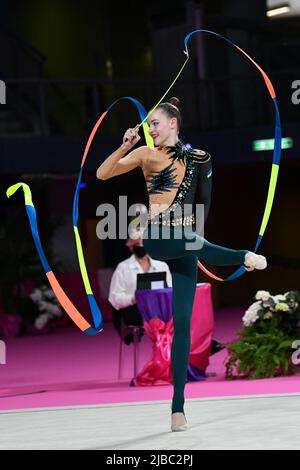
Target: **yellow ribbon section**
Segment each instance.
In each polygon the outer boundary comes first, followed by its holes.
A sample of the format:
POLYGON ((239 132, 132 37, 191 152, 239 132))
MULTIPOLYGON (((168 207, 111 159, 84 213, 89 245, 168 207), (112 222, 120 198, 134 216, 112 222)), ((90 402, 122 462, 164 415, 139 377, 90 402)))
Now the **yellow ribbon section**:
POLYGON ((20 182, 17 183, 11 186, 7 189, 6 194, 8 198, 12 196, 21 186, 22 188, 24 193, 25 203, 26 205, 30 205, 34 207, 33 205, 31 192, 30 188, 27 184, 20 182))
MULTIPOLYGON (((138 129, 142 124, 143 126, 149 116, 159 105, 163 100, 175 83, 181 74, 183 70, 189 59, 189 56, 187 52, 185 50, 187 57, 184 63, 173 81, 166 91, 160 99, 156 104, 148 113, 141 123, 135 127, 138 129)), ((147 142, 147 136, 148 134, 149 137, 148 126, 147 124, 147 135, 145 134, 145 138, 147 142)), ((151 146, 152 148, 153 146, 153 140, 151 146)), ((144 133, 145 131, 145 126, 144 128, 144 133)), ((148 146, 148 141, 147 144, 148 146)))
MULTIPOLYGON (((154 148, 154 145, 153 140, 149 133, 149 127, 147 123, 146 122, 142 122, 143 129, 144 133, 144 138, 145 136, 146 143, 149 148, 154 148)), ((137 125, 137 129, 138 131, 138 127, 137 125)))
POLYGON ((78 258, 82 276, 85 288, 87 294, 93 294, 90 284, 84 260, 83 249, 82 251, 82 246, 77 226, 73 226, 75 237, 78 255, 78 258))
POLYGON ((276 186, 278 175, 279 169, 279 165, 277 164, 273 164, 272 167, 268 193, 267 200, 264 213, 262 222, 259 233, 260 236, 263 236, 264 233, 266 228, 271 211, 275 193, 276 186))

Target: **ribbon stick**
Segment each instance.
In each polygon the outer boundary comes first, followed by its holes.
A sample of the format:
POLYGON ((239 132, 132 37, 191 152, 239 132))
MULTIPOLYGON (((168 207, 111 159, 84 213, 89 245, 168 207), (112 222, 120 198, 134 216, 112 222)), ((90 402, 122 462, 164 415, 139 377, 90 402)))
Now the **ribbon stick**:
MULTIPOLYGON (((137 127, 138 127, 144 124, 150 114, 157 108, 164 98, 174 85, 182 73, 189 59, 188 43, 191 37, 195 34, 203 32, 217 36, 242 53, 247 59, 251 61, 261 74, 264 80, 265 84, 273 102, 275 110, 275 137, 272 166, 268 192, 264 211, 260 229, 255 245, 254 251, 256 253, 261 242, 269 220, 275 194, 281 156, 281 142, 282 136, 280 116, 275 91, 272 83, 270 79, 264 71, 245 51, 230 40, 216 32, 204 29, 199 29, 191 32, 184 38, 184 53, 187 57, 175 78, 164 94, 156 104, 149 112, 137 127)), ((198 260, 198 266, 205 274, 214 279, 221 282, 228 281, 238 278, 246 272, 245 266, 241 266, 235 270, 232 274, 223 279, 213 274, 198 260)))

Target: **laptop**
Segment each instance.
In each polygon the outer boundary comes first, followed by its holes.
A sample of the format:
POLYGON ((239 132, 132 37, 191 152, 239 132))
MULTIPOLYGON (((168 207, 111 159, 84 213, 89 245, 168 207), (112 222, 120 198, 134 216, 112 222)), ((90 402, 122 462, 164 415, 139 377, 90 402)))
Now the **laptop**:
POLYGON ((162 272, 142 273, 137 273, 137 285, 136 290, 140 290, 144 289, 151 290, 166 288, 168 287, 166 279, 166 271, 162 272))

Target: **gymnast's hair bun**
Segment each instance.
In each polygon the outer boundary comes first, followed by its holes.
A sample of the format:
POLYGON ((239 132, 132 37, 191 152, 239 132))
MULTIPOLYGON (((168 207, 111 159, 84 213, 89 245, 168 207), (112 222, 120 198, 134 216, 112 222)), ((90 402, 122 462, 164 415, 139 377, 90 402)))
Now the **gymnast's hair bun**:
POLYGON ((176 97, 172 97, 167 101, 171 104, 175 106, 179 109, 180 107, 180 100, 176 97))

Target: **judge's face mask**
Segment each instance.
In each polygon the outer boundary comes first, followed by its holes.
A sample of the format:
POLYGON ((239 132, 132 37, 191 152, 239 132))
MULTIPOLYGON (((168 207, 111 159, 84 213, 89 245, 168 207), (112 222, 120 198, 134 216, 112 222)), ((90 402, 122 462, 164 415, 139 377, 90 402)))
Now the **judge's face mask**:
POLYGON ((133 253, 139 258, 143 258, 147 253, 146 249, 142 246, 134 245, 133 248, 133 253))

